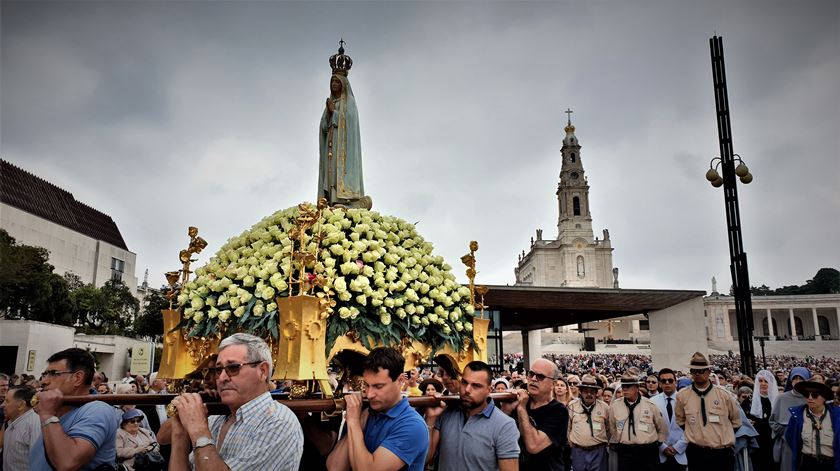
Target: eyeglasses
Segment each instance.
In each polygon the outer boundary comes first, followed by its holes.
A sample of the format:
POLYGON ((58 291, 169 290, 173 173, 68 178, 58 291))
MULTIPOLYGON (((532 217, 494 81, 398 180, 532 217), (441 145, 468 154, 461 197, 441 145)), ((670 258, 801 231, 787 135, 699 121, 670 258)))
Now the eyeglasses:
POLYGON ((568 382, 569 386, 577 386, 581 383, 577 382, 568 382))
POLYGON ((206 368, 202 368, 202 374, 206 377, 209 373, 217 376, 220 375, 222 370, 226 372, 229 377, 237 376, 243 366, 252 366, 257 365, 264 362, 262 361, 251 362, 242 364, 234 363, 222 367, 206 368))
POLYGON ((802 395, 806 398, 811 398, 815 399, 823 396, 818 392, 814 391, 809 391, 805 393, 802 395))
POLYGON ((538 381, 543 381, 547 379, 553 379, 548 376, 538 373, 535 372, 531 370, 527 370, 526 375, 527 379, 534 378, 538 381))
POLYGON ((127 420, 125 423, 132 423, 139 424, 142 422, 142 418, 138 417, 136 418, 127 420))
POLYGON ((646 383, 651 384, 655 384, 659 381, 655 380, 647 380, 646 383))
POLYGON ((63 371, 53 370, 47 370, 41 373, 41 378, 47 377, 54 378, 60 376, 64 374, 70 374, 74 373, 80 370, 67 370, 63 371))
POLYGON ((659 380, 660 383, 665 384, 670 384, 675 382, 675 380, 670 378, 666 379, 663 379, 659 380))
POLYGON ((710 371, 709 369, 690 369, 690 373, 694 375, 699 374, 703 374, 710 371))

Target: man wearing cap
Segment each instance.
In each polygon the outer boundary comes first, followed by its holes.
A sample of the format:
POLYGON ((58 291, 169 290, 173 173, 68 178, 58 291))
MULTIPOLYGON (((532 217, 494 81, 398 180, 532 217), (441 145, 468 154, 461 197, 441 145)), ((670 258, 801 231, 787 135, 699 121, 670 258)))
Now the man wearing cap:
POLYGON ((740 408, 734 396, 722 387, 713 385, 710 381, 710 366, 704 354, 697 352, 690 359, 689 368, 692 378, 692 387, 681 390, 677 395, 675 411, 677 424, 685 430, 685 439, 689 444, 686 450, 689 465, 694 469, 732 469, 734 465, 735 430, 741 426, 740 408))
POLYGON ((584 375, 579 385, 580 398, 572 401, 568 404, 569 416, 569 424, 568 435, 571 448, 571 460, 572 468, 576 471, 606 471, 608 467, 606 448, 609 439, 607 426, 610 407, 596 397, 601 390, 598 380, 593 375, 584 375))
POLYGON ((825 403, 833 398, 832 390, 823 383, 811 380, 799 382, 793 388, 807 399, 806 405, 790 408, 790 418, 785 434, 785 438, 792 451, 791 465, 793 469, 821 471, 832 471, 840 469, 840 436, 837 432, 840 428, 840 407, 825 403))
POLYGON ((682 471, 686 470, 687 460, 685 453, 688 443, 684 437, 684 432, 676 422, 676 416, 674 412, 676 397, 676 375, 674 371, 668 368, 663 368, 659 373, 659 384, 662 391, 650 399, 659 409, 668 426, 668 438, 660 444, 659 451, 660 469, 664 471, 682 471))
POLYGON ((657 470, 659 466, 659 459, 658 454, 659 444, 667 438, 668 433, 667 426, 659 410, 650 400, 639 393, 639 384, 635 375, 626 373, 620 378, 624 398, 615 401, 610 405, 609 426, 610 441, 615 444, 615 449, 618 459, 618 471, 657 470))

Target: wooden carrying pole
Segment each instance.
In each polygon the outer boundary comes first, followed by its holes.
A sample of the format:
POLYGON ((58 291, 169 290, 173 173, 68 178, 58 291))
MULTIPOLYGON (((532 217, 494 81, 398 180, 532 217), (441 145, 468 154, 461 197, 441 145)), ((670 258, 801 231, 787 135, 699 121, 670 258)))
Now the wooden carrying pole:
MULTIPOLYGON (((111 405, 161 405, 168 404, 179 395, 173 394, 109 394, 103 395, 66 396, 62 400, 64 405, 79 406, 95 401, 101 401, 111 405)), ((272 394, 273 399, 286 406, 294 412, 320 412, 331 413, 344 410, 344 400, 340 398, 332 399, 288 399, 288 394, 272 394)), ((429 396, 408 397, 409 404, 413 407, 425 407, 434 406, 441 400, 448 404, 460 402, 460 396, 444 396, 440 398, 429 396)), ((200 394, 211 415, 223 415, 228 413, 228 408, 216 398, 206 394, 200 394)), ((491 398, 498 402, 511 402, 516 400, 517 396, 514 392, 492 393, 491 398)))

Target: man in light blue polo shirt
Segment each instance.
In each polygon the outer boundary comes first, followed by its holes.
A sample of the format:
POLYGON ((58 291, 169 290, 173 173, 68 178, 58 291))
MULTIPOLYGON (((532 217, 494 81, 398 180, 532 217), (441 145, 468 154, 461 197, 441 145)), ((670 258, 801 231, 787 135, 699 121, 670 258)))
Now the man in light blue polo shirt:
POLYGON ((42 374, 41 381, 44 391, 37 393, 38 402, 35 409, 41 421, 42 439, 35 442, 29 454, 30 471, 49 471, 57 469, 80 470, 94 470, 101 466, 116 467, 116 434, 119 427, 119 420, 114 408, 100 401, 94 401, 77 408, 63 405, 62 397, 88 395, 94 372, 94 359, 85 349, 71 348, 54 354, 47 359, 47 370, 42 374))
POLYGON ((435 453, 439 450, 438 471, 489 470, 509 471, 518 469, 520 449, 518 443, 520 434, 514 420, 496 407, 490 398, 492 371, 486 363, 479 361, 474 361, 465 366, 462 377, 460 392, 461 404, 447 407, 427 408, 425 418, 430 434, 429 463, 433 460, 435 453))
POLYGON ((405 359, 397 350, 389 347, 380 347, 371 351, 365 359, 363 377, 367 385, 365 394, 370 404, 369 410, 362 411, 361 394, 345 395, 347 435, 340 440, 327 459, 327 468, 332 471, 395 471, 405 469, 409 471, 422 471, 429 445, 427 431, 424 421, 401 394, 402 385, 405 381, 402 375, 405 359))

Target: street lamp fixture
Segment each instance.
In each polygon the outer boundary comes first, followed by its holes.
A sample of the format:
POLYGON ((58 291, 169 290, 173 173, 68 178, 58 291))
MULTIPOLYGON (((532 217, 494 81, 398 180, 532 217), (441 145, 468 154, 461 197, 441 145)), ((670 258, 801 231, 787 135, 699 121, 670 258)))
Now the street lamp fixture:
MULTIPOLYGON (((724 182, 717 169, 721 164, 723 160, 719 157, 715 157, 710 162, 710 168, 706 173, 706 179, 710 182, 713 187, 717 188, 722 186, 724 182)), ((734 170, 735 175, 739 177, 740 181, 745 184, 750 184, 753 180, 753 175, 749 172, 749 168, 743 161, 738 154, 733 154, 733 159, 739 162, 738 166, 734 170)))

